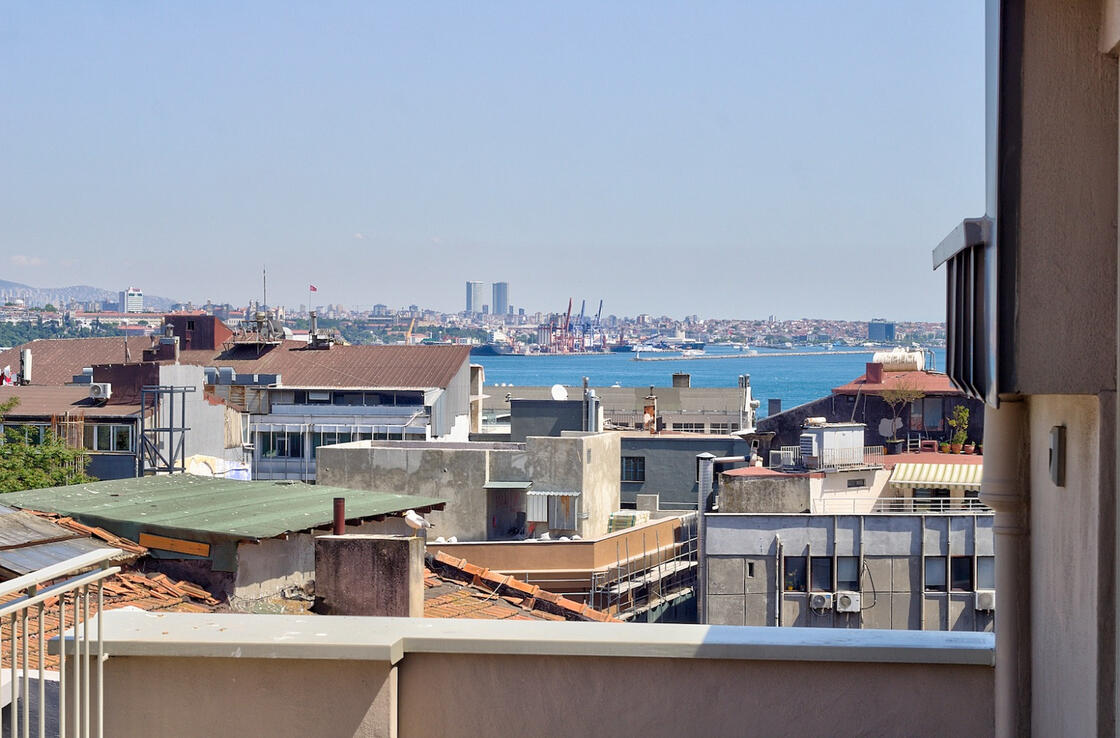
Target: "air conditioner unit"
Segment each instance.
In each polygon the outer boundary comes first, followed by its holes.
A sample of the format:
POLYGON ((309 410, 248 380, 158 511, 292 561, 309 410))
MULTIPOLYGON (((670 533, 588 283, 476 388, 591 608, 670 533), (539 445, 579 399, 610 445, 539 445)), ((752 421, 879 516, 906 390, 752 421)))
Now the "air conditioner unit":
POLYGON ((831 609, 833 604, 833 597, 832 593, 813 593, 810 597, 809 604, 810 608, 816 610, 822 610, 831 609))
POLYGON ((861 612, 861 593, 852 591, 843 591, 835 593, 835 606, 837 612, 846 613, 857 613, 861 612))
POLYGON ((111 383, 91 383, 89 387, 89 398, 96 400, 108 400, 111 396, 111 383))
POLYGON ((994 611, 996 602, 996 594, 995 590, 977 590, 975 593, 975 610, 980 611, 994 611))

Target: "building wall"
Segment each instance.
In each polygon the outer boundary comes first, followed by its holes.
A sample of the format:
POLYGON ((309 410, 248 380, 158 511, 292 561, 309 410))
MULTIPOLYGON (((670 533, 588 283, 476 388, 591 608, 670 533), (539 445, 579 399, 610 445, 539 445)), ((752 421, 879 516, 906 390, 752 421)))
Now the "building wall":
POLYGON ((991 631, 994 624, 993 612, 975 611, 973 592, 926 592, 923 584, 924 556, 994 556, 993 516, 987 515, 760 515, 719 513, 706 515, 705 562, 707 574, 705 610, 708 624, 741 625, 777 625, 780 602, 781 626, 991 631), (810 593, 779 591, 781 559, 798 556, 832 557, 835 577, 837 556, 862 557, 859 578, 862 608, 859 613, 840 613, 833 610, 816 611, 809 607, 810 593))
MULTIPOLYGON (((691 437, 687 435, 658 435, 628 434, 621 437, 621 456, 642 457, 645 461, 645 480, 640 482, 622 482, 621 502, 635 505, 639 494, 658 494, 661 509, 696 509, 697 493, 697 456, 702 453, 711 453, 718 457, 746 455, 750 453, 750 443, 733 437, 691 437)), ((719 464, 716 471, 725 471, 736 466, 735 464, 719 464)))
MULTIPOLYGON (((249 612, 262 612, 261 600, 275 596, 288 588, 313 589, 315 574, 314 536, 332 534, 328 528, 310 533, 293 533, 284 538, 268 539, 255 543, 242 543, 237 546, 237 568, 229 605, 233 611, 249 612)), ((346 534, 412 535, 413 531, 398 516, 391 516, 382 521, 370 521, 357 525, 346 525, 346 534)))
MULTIPOLYGON (((159 383, 165 385, 194 387, 195 391, 185 395, 186 417, 182 424, 190 428, 184 439, 185 456, 200 454, 212 456, 229 461, 241 462, 244 456, 240 442, 241 415, 223 403, 215 403, 208 400, 204 391, 205 375, 203 367, 188 365, 160 365, 159 370, 159 383)), ((161 410, 161 425, 168 421, 168 409, 165 403, 161 410)), ((174 410, 177 422, 184 420, 179 417, 180 407, 177 399, 174 410)))
POLYGON ((620 446, 618 434, 609 432, 601 433, 582 433, 568 432, 560 437, 533 437, 527 440, 528 469, 535 488, 579 490, 581 515, 576 532, 584 538, 599 537, 607 532, 610 513, 620 508, 620 446))
POLYGON ((1081 732, 1080 716, 1095 716, 1097 708, 1098 649, 1101 636, 1098 564, 1101 517, 1099 400, 1093 396, 1033 396, 1029 398, 1029 435, 1033 452, 1030 463, 1030 507, 1032 590, 1031 605, 1034 636, 1032 649, 1034 724, 1058 728, 1067 735, 1081 732), (1051 482, 1048 467, 1049 430, 1057 425, 1065 426, 1067 435, 1066 484, 1059 488, 1051 482))
POLYGON ((584 431, 583 400, 534 400, 512 399, 510 403, 510 439, 515 442, 524 442, 528 436, 558 436, 565 431, 584 431))
POLYGON ((386 444, 373 446, 367 441, 319 448, 318 482, 325 485, 433 497, 448 501, 443 511, 433 511, 429 516, 435 527, 433 535, 471 540, 485 540, 487 533, 487 492, 483 486, 492 479, 503 481, 529 481, 527 457, 523 447, 511 444, 455 444, 454 448, 431 447, 421 443, 386 444))
POLYGON ((810 479, 808 475, 750 476, 734 476, 725 474, 720 476, 719 510, 723 513, 802 513, 810 510, 810 479))

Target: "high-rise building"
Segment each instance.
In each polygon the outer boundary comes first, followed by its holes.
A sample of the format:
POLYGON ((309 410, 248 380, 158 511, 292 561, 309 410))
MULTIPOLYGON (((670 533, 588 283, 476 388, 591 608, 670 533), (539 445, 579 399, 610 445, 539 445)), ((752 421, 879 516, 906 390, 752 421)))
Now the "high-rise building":
POLYGON ((868 340, 882 342, 891 342, 895 341, 895 324, 881 319, 873 319, 868 326, 868 340))
POLYGON ((482 294, 484 283, 477 281, 466 281, 466 304, 465 311, 470 314, 478 314, 482 312, 482 294))
POLYGON ((124 313, 140 313, 144 312, 143 297, 143 292, 138 288, 130 287, 125 291, 119 292, 119 302, 118 311, 124 313))
POLYGON ((492 286, 492 312, 496 315, 505 315, 509 313, 509 287, 508 282, 494 282, 492 286))

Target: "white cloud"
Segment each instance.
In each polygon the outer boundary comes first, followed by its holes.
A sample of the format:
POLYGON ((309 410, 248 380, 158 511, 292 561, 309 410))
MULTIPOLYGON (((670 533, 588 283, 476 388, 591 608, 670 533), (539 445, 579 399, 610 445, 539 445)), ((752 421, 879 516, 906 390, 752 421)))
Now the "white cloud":
POLYGON ((353 238, 357 240, 364 240, 365 238, 365 234, 361 232, 357 232, 353 234, 353 238))
POLYGON ((44 265, 45 261, 37 256, 29 256, 21 254, 14 254, 9 257, 11 263, 16 266, 27 267, 36 267, 44 265))

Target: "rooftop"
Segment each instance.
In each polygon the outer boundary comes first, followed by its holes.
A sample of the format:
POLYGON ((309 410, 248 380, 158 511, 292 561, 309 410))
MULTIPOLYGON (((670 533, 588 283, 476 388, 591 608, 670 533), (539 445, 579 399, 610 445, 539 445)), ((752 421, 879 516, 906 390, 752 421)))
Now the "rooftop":
POLYGON ((138 541, 140 531, 210 540, 223 539, 260 540, 331 525, 333 497, 345 497, 347 522, 379 519, 413 509, 421 513, 441 508, 445 501, 432 498, 286 482, 242 481, 178 474, 96 482, 85 484, 8 493, 4 500, 15 507, 69 515, 88 525, 100 526, 138 541))
POLYGON ((527 583, 511 576, 494 572, 443 552, 428 556, 428 567, 425 571, 425 592, 424 615, 428 618, 463 618, 493 620, 533 620, 622 622, 605 613, 594 609, 587 605, 544 590, 540 586, 527 583))
POLYGON ((907 371, 895 372, 883 371, 882 381, 877 383, 868 382, 866 374, 848 383, 833 389, 833 394, 879 393, 888 389, 911 388, 919 390, 928 395, 961 395, 962 393, 953 386, 946 374, 929 371, 907 371))
MULTIPOLYGON (((288 341, 266 347, 259 356, 255 349, 235 348, 228 350, 182 350, 179 363, 202 366, 231 367, 238 373, 280 374, 285 387, 354 387, 383 389, 423 389, 447 387, 469 358, 470 346, 334 346, 326 350, 311 349, 305 341, 288 341)), ((140 362, 144 350, 152 346, 151 336, 133 337, 38 339, 0 353, 0 365, 19 366, 19 350, 26 348, 32 350, 34 385, 66 385, 86 367, 125 362, 127 349, 130 362, 140 362)))
POLYGON ((48 416, 92 417, 97 418, 118 418, 136 416, 140 411, 140 405, 120 404, 109 405, 92 401, 89 397, 89 387, 84 385, 72 386, 56 386, 36 385, 18 386, 11 385, 0 387, 0 404, 16 397, 19 403, 3 416, 10 419, 30 418, 40 418, 48 416))

